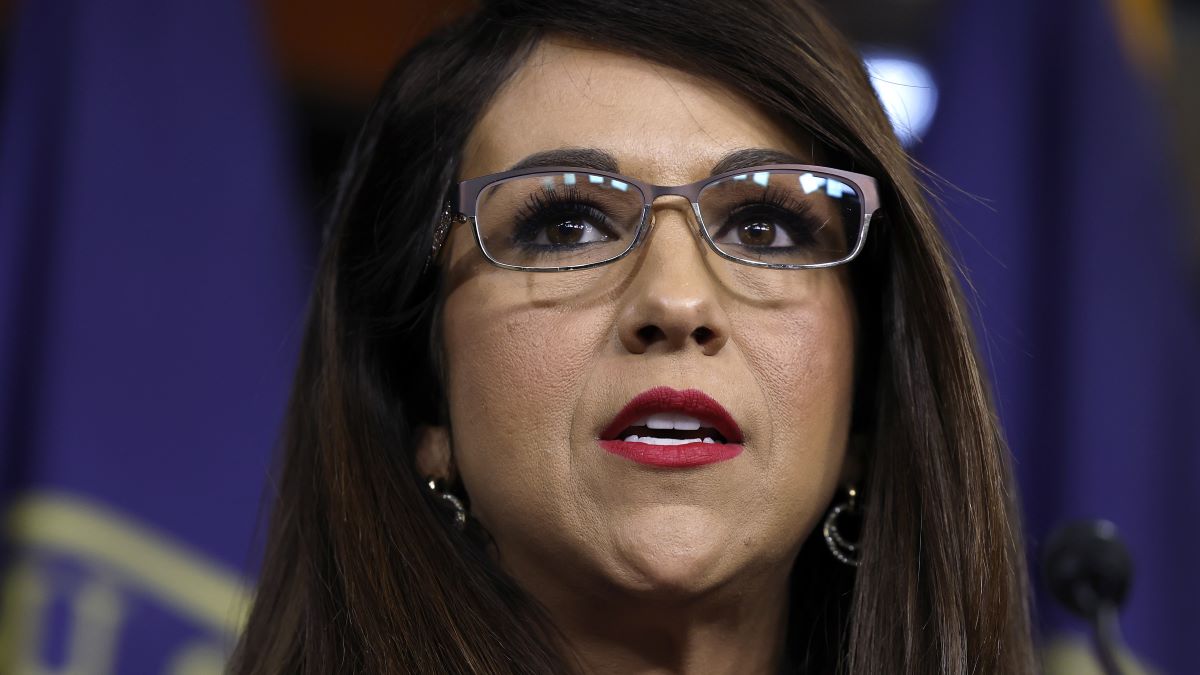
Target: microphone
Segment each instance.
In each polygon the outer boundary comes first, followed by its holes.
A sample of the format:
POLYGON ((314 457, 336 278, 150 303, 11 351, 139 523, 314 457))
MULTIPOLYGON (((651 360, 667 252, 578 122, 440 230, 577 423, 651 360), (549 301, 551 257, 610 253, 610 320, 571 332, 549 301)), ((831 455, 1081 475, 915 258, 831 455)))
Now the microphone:
POLYGON ((1118 612, 1126 597, 1132 578, 1132 561, 1128 549, 1119 536, 1115 524, 1104 520, 1076 521, 1061 527, 1048 538, 1042 558, 1043 576, 1054 598, 1076 615, 1088 621, 1093 629, 1094 643, 1103 671, 1108 675, 1121 675, 1116 656, 1117 651, 1124 648, 1118 620, 1118 612))

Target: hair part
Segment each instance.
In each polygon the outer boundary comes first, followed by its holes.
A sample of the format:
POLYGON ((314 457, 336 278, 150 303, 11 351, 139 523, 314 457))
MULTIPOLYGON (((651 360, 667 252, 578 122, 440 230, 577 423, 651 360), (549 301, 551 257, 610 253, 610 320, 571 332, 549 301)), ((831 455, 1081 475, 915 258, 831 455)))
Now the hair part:
POLYGON ((1033 673, 1023 548, 1008 457, 978 362, 951 260, 905 154, 896 140, 857 54, 813 6, 800 0, 618 2, 603 0, 499 0, 432 36, 403 58, 389 77, 347 159, 332 212, 282 440, 282 467, 257 597, 231 666, 233 673, 563 673, 579 667, 545 610, 488 556, 479 536, 463 536, 447 526, 413 466, 416 427, 445 421, 440 360, 440 281, 437 272, 423 273, 442 205, 455 179, 463 145, 488 102, 543 38, 559 36, 630 54, 707 78, 755 103, 786 128, 812 136, 831 165, 875 175, 881 187, 882 215, 851 271, 863 335, 856 365, 855 429, 870 439, 865 455, 863 561, 856 571, 832 559, 816 531, 803 546, 792 573, 788 650, 800 672, 889 673, 1033 673))

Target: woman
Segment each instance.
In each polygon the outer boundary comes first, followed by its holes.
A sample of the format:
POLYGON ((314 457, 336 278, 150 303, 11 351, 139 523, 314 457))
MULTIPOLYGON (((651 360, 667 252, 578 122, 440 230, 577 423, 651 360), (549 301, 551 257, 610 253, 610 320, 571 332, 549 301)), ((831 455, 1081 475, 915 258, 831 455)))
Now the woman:
POLYGON ((339 187, 286 429, 284 466, 259 593, 233 665, 234 672, 677 673, 1023 673, 1033 671, 1022 547, 1008 465, 942 241, 855 52, 806 1, 636 3, 510 0, 490 3, 472 17, 428 39, 397 66, 364 127, 339 187))

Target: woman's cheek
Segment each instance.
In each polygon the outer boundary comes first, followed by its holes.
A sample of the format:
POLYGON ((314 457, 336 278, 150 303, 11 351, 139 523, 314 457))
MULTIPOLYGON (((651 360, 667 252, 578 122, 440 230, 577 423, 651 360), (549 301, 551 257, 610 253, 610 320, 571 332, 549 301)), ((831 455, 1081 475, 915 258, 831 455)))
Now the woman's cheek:
POLYGON ((752 375, 767 400, 772 433, 771 448, 766 461, 792 475, 812 472, 819 463, 825 472, 840 466, 851 412, 854 365, 854 321, 852 305, 848 294, 833 291, 826 296, 811 297, 810 301, 764 311, 750 310, 734 316, 734 332, 752 375))
POLYGON ((568 481, 572 417, 597 352, 595 321, 585 313, 552 308, 506 306, 503 299, 513 293, 497 293, 484 296, 465 293, 447 300, 445 335, 448 353, 456 356, 448 363, 455 460, 467 483, 474 502, 482 489, 494 494, 485 501, 528 500, 531 491, 542 493, 568 481))
POLYGON ((448 297, 443 311, 451 409, 456 423, 456 442, 465 443, 468 435, 483 435, 495 446, 530 445, 548 447, 567 442, 571 415, 593 362, 609 332, 595 305, 586 301, 587 294, 595 292, 589 273, 530 275, 495 269, 481 263, 469 267, 469 273, 448 297))

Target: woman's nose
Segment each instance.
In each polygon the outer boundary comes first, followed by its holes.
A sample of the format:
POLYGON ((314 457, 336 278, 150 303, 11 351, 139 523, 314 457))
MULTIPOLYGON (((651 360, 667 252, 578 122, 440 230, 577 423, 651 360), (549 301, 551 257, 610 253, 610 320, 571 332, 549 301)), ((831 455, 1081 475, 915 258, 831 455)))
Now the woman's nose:
POLYGON ((640 254, 643 258, 626 293, 618 322, 621 343, 628 352, 638 354, 659 350, 666 352, 685 350, 694 346, 709 356, 717 354, 728 340, 730 332, 729 320, 718 298, 718 283, 704 257, 709 250, 699 238, 697 226, 682 210, 667 210, 659 215, 640 254))

